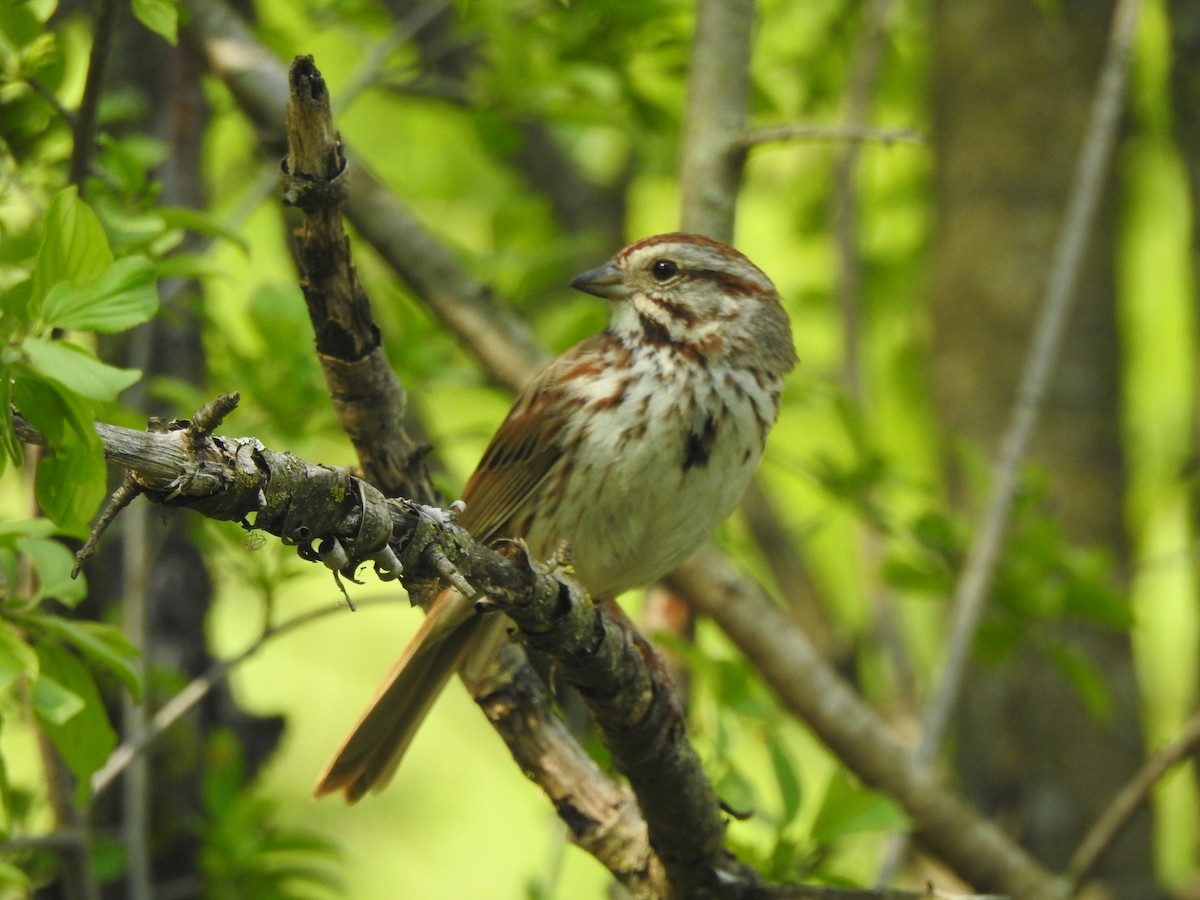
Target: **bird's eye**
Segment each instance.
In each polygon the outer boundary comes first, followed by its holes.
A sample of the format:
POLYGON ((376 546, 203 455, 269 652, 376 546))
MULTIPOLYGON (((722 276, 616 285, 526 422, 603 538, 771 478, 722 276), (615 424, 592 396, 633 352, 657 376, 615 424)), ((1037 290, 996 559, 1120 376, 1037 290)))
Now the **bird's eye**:
POLYGON ((659 259, 652 264, 651 269, 652 274, 655 279, 660 282, 665 282, 677 274, 678 270, 678 265, 673 261, 669 259, 659 259))

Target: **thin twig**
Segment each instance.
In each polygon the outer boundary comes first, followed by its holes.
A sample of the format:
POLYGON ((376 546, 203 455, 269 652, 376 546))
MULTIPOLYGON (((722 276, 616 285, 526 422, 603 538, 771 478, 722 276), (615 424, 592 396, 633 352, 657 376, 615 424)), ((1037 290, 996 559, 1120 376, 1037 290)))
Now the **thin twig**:
POLYGON ((394 25, 387 35, 372 44, 359 67, 339 92, 333 106, 334 116, 341 116, 364 91, 375 85, 386 62, 394 51, 416 37, 420 32, 451 6, 449 0, 436 0, 436 2, 421 3, 394 25))
POLYGON ((953 595, 953 613, 942 674, 935 694, 923 713, 921 740, 914 759, 919 766, 930 767, 939 750, 960 694, 963 677, 1006 531, 1022 465, 1030 445, 1074 301, 1084 253, 1104 187, 1125 96, 1130 48, 1142 0, 1120 0, 1113 14, 1107 49, 1084 139, 1076 165, 1068 205, 1030 349, 1022 375, 1010 424, 1004 437, 994 469, 991 493, 953 595))
MULTIPOLYGON (((122 545, 122 622, 125 635, 139 652, 134 664, 144 685, 150 672, 146 655, 148 650, 148 578, 152 561, 149 547, 148 506, 141 504, 130 509, 125 518, 122 545)), ((153 787, 149 763, 145 756, 139 754, 131 762, 122 790, 123 810, 121 830, 126 860, 124 879, 127 895, 133 900, 150 900, 153 894, 152 866, 149 842, 153 787)), ((145 698, 136 701, 126 694, 121 705, 125 739, 140 741, 147 728, 148 708, 145 698)))
MULTIPOLYGON (((843 339, 843 381, 852 400, 861 406, 866 401, 861 370, 862 329, 860 319, 862 284, 862 268, 859 249, 859 201, 856 180, 862 148, 862 141, 848 141, 839 151, 834 166, 834 235, 838 250, 838 296, 842 317, 843 339)), ((853 133, 865 130, 881 63, 887 17, 894 0, 872 0, 867 11, 867 25, 859 41, 856 64, 847 94, 845 131, 853 133)))
MULTIPOLYGON (((92 775, 92 802, 113 783, 147 747, 198 704, 236 667, 259 651, 268 641, 329 615, 344 612, 341 607, 332 604, 302 613, 277 625, 267 627, 244 649, 231 657, 214 661, 206 671, 191 681, 155 713, 140 736, 128 739, 114 749, 106 763, 92 775)), ((390 597, 357 601, 360 607, 395 603, 390 597)))
POLYGON ((95 148, 98 114, 111 46, 117 8, 115 0, 97 0, 95 26, 83 96, 74 122, 73 145, 69 175, 70 183, 77 185, 81 196, 85 193, 85 180, 90 172, 92 156, 95 148))
POLYGON ((1118 792, 1087 833, 1072 857, 1067 871, 1073 890, 1077 889, 1092 872, 1103 856, 1148 797, 1153 788, 1174 766, 1188 758, 1200 743, 1200 711, 1197 711, 1185 724, 1175 739, 1152 755, 1118 792))
POLYGON ((895 144, 925 145, 928 141, 923 135, 911 129, 879 129, 860 124, 824 125, 805 123, 791 123, 752 129, 740 139, 745 149, 768 143, 796 141, 848 142, 853 143, 870 142, 881 143, 887 146, 895 144))

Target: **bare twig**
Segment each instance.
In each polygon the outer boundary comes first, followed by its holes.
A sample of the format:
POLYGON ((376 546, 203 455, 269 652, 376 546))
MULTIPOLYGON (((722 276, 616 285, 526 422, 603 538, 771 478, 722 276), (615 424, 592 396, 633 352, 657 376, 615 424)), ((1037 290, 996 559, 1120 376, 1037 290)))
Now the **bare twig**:
POLYGON ((953 595, 953 613, 942 674, 935 694, 925 710, 916 762, 927 768, 937 755, 958 699, 964 673, 1007 526, 1023 462, 1036 427, 1046 389, 1051 378, 1074 299, 1083 256, 1106 177, 1125 96, 1130 48, 1141 0, 1121 0, 1114 11, 1109 40, 1085 137, 1079 154, 1067 208, 1029 354, 1025 364, 1011 420, 994 467, 991 492, 953 595))
POLYGON ((1196 712, 1186 723, 1178 736, 1151 756, 1125 785, 1119 790, 1105 810, 1094 823, 1071 858, 1067 871, 1073 890, 1077 890, 1097 866, 1103 856, 1148 797, 1155 785, 1176 765, 1188 758, 1200 744, 1200 712, 1196 712))
MULTIPOLYGON (((839 262, 837 291, 842 315, 843 345, 843 381, 852 400, 861 405, 865 400, 860 361, 862 337, 860 310, 862 286, 861 261, 859 251, 859 201, 856 181, 862 141, 848 141, 840 149, 834 165, 834 232, 839 262)), ((886 22, 893 0, 873 0, 866 9, 867 25, 858 43, 857 59, 847 96, 845 130, 859 133, 865 129, 882 59, 886 22)))
MULTIPOLYGON (((148 515, 146 505, 140 504, 127 512, 122 543, 122 618, 124 631, 130 642, 140 652, 134 665, 144 685, 149 671, 146 655, 148 644, 148 579, 151 560, 148 537, 148 515)), ((143 754, 134 758, 122 783, 123 814, 121 828, 126 859, 125 886, 130 900, 149 900, 154 894, 149 840, 152 803, 152 782, 149 762, 143 754)), ((145 697, 137 701, 125 694, 122 704, 122 718, 126 740, 141 741, 147 729, 148 709, 145 697)))
POLYGON ((335 113, 341 116, 363 92, 377 84, 381 72, 389 57, 393 52, 413 39, 427 26, 443 15, 451 6, 450 0, 436 0, 432 2, 418 4, 399 20, 385 37, 371 45, 365 57, 340 92, 334 103, 335 113))
POLYGON ((94 553, 102 535, 118 514, 130 504, 140 493, 138 486, 130 477, 126 476, 107 502, 101 513, 91 528, 87 539, 76 555, 70 574, 73 579, 78 577, 83 565, 94 553))
MULTIPOLYGON (((232 670, 259 651, 268 642, 329 615, 343 612, 333 604, 302 613, 277 625, 269 625, 243 650, 228 658, 214 661, 203 674, 195 678, 161 707, 136 736, 130 736, 114 749, 106 763, 92 775, 93 802, 159 737, 203 700, 232 670)), ((395 599, 359 600, 359 606, 394 604, 395 599)))
POLYGON ((877 142, 885 145, 902 144, 922 145, 928 142, 923 135, 910 129, 879 129, 860 124, 826 125, 803 123, 791 123, 754 129, 742 136, 740 142, 746 149, 768 143, 790 141, 859 142, 877 142))

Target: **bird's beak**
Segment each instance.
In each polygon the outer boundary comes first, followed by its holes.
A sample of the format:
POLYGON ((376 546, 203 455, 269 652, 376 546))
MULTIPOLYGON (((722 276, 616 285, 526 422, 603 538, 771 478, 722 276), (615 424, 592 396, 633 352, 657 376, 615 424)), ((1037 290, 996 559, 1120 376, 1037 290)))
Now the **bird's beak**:
POLYGON ((581 274, 571 281, 571 287, 598 297, 611 300, 619 300, 628 299, 630 292, 624 281, 623 274, 612 261, 599 267, 581 274))

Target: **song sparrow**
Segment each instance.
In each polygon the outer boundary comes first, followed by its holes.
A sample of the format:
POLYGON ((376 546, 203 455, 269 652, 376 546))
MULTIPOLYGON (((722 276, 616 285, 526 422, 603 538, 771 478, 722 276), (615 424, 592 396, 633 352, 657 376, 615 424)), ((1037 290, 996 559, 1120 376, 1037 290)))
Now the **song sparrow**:
MULTIPOLYGON (((796 364, 789 324, 770 279, 737 250, 703 236, 675 233, 646 238, 623 249, 611 261, 574 279, 572 287, 612 301, 611 324, 552 361, 519 397, 463 491, 466 508, 458 520, 478 541, 523 537, 535 558, 546 559, 566 540, 571 543, 576 577, 594 598, 609 598, 663 575, 692 551, 734 507, 758 462, 778 409, 783 377, 796 364)), ((482 664, 503 637, 503 616, 480 616, 461 593, 448 588, 436 598, 419 630, 319 780, 316 796, 341 789, 350 802, 387 783, 430 705, 456 669, 482 664)))

